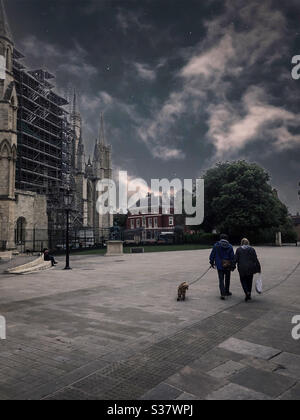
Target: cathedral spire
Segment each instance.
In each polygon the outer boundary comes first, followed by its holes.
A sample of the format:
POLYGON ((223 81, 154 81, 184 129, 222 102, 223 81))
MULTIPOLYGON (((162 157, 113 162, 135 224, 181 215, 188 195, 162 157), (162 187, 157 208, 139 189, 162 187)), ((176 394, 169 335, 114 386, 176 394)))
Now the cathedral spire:
POLYGON ((78 143, 77 150, 75 158, 76 162, 76 168, 77 172, 83 174, 85 169, 85 150, 83 142, 82 129, 82 127, 80 127, 80 133, 78 143))
POLYGON ((104 120, 103 113, 101 112, 100 116, 100 120, 99 137, 99 144, 103 146, 105 146, 106 142, 105 139, 105 135, 104 120))
POLYGON ((77 99, 77 95, 76 90, 74 87, 73 101, 72 110, 72 114, 74 115, 78 115, 79 113, 77 99))
POLYGON ((0 0, 0 38, 3 38, 12 43, 13 41, 12 33, 11 32, 7 17, 3 0, 0 0))
POLYGON ((95 140, 94 154, 97 152, 99 143, 97 137, 95 140))

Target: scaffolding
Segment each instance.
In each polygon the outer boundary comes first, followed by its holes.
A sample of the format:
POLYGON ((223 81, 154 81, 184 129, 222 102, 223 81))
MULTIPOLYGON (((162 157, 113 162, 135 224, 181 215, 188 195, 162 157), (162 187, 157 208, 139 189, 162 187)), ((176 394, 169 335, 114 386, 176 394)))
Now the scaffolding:
MULTIPOLYGON (((68 119, 68 112, 64 107, 68 105, 68 101, 54 92, 54 86, 49 81, 55 77, 45 69, 29 70, 19 61, 25 57, 19 51, 14 50, 13 69, 18 100, 17 131, 18 150, 16 170, 16 189, 31 191, 48 196, 48 213, 51 221, 52 210, 60 209, 64 192, 71 186, 71 149, 73 141, 73 134, 71 125, 68 119)), ((52 219, 52 225, 56 223, 52 219)))

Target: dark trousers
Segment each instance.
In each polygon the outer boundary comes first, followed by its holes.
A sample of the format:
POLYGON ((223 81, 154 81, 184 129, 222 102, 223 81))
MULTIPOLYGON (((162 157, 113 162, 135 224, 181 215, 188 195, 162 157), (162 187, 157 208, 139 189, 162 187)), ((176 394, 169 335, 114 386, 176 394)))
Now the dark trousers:
POLYGON ((44 260, 45 261, 51 261, 51 265, 54 266, 56 262, 54 257, 50 255, 49 255, 45 257, 44 260))
POLYGON ((221 296, 226 296, 230 291, 231 272, 230 270, 218 270, 219 280, 219 284, 221 296))
POLYGON ((247 297, 247 295, 249 295, 251 296, 253 284, 253 275, 244 275, 240 274, 240 278, 243 289, 247 297))

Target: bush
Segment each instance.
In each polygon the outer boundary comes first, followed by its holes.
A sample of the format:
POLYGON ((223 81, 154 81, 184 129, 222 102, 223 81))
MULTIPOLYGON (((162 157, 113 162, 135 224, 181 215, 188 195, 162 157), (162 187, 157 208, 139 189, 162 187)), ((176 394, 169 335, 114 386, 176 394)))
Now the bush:
POLYGON ((184 236, 184 240, 186 244, 195 244, 208 245, 212 245, 216 243, 219 239, 219 235, 215 234, 202 232, 197 232, 199 233, 191 234, 185 234, 184 236))
POLYGON ((275 244, 276 234, 279 230, 282 234, 282 242, 285 243, 295 243, 297 239, 297 235, 294 229, 292 224, 288 223, 286 225, 276 229, 277 228, 262 229, 258 232, 249 236, 249 239, 252 243, 257 245, 262 244, 275 244))
POLYGON ((285 243, 295 243, 297 240, 298 236, 295 230, 294 231, 294 226, 292 221, 286 225, 287 226, 282 227, 281 231, 282 233, 282 241, 285 243))

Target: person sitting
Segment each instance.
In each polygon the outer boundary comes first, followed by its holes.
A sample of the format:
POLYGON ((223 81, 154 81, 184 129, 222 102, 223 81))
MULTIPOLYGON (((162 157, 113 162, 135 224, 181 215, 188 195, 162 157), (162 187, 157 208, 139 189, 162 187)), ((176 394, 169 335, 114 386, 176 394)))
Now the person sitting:
POLYGON ((50 254, 48 249, 45 249, 44 252, 44 261, 51 261, 51 263, 52 267, 56 265, 57 264, 59 263, 57 262, 56 262, 54 257, 51 255, 50 254))

